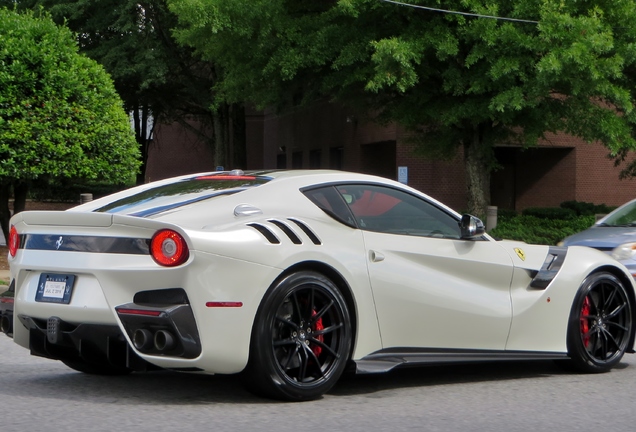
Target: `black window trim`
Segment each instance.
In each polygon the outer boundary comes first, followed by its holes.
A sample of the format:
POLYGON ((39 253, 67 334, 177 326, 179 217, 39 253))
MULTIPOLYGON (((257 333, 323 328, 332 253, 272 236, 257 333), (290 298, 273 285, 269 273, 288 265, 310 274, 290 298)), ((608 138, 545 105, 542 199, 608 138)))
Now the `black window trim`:
MULTIPOLYGON (((348 204, 344 200, 336 188, 337 186, 360 185, 376 186, 390 189, 410 195, 415 198, 420 199, 456 220, 459 225, 461 219, 461 215, 458 217, 436 203, 423 196, 413 193, 412 191, 378 182, 360 181, 334 181, 332 182, 327 182, 315 185, 307 186, 300 188, 300 192, 307 197, 307 199, 331 217, 346 226, 364 231, 369 231, 359 226, 348 204), (354 223, 350 224, 343 220, 334 213, 315 204, 305 193, 317 189, 323 189, 329 187, 335 188, 351 216, 354 223)), ((478 238, 472 239, 472 241, 483 241, 488 240, 484 235, 478 238)))

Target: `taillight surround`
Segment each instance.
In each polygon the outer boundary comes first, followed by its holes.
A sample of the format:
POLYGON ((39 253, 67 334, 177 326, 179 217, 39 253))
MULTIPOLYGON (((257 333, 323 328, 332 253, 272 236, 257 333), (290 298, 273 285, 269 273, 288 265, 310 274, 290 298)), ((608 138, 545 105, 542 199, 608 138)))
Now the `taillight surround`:
POLYGON ((15 226, 11 226, 10 230, 8 246, 9 252, 11 257, 15 257, 16 254, 19 247, 20 241, 19 235, 15 226))
POLYGON ((164 229, 155 233, 151 240, 150 247, 151 257, 160 265, 168 267, 172 267, 180 265, 187 261, 189 257, 189 249, 185 240, 178 232, 168 229, 164 229))

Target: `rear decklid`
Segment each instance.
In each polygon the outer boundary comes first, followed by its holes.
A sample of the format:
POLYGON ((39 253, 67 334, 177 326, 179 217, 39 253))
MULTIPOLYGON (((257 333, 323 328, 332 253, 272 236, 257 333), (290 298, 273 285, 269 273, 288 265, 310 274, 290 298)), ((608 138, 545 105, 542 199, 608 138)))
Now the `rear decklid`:
POLYGON ((18 237, 17 249, 30 250, 38 250, 109 253, 136 254, 149 254, 149 244, 152 237, 158 230, 168 228, 178 232, 183 236, 187 237, 181 228, 165 222, 124 215, 103 213, 68 211, 27 211, 16 214, 11 220, 11 226, 15 227, 18 237))

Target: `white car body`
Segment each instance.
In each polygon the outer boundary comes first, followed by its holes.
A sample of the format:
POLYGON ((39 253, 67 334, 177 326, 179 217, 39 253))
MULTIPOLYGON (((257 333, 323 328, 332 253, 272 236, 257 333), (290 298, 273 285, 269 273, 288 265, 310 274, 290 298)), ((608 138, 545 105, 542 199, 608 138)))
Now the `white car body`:
MULTIPOLYGON (((21 212, 10 220, 21 239, 38 239, 46 245, 20 247, 9 259, 15 294, 12 329, 15 342, 29 350, 34 330, 23 317, 42 323, 54 316, 73 326, 84 324, 112 326, 120 330, 130 351, 149 364, 168 369, 228 374, 241 372, 248 366, 256 316, 269 291, 289 269, 310 268, 346 285, 352 321, 352 345, 349 358, 356 363, 358 372, 386 371, 400 364, 489 359, 568 358, 568 325, 577 293, 588 276, 602 270, 619 278, 632 302, 635 295, 634 280, 625 268, 606 254, 584 247, 558 248, 507 241, 498 241, 485 234, 474 240, 371 231, 342 224, 309 200, 303 191, 318 185, 345 184, 372 184, 401 191, 433 205, 459 223, 461 215, 418 191, 397 182, 366 175, 333 171, 275 171, 259 173, 272 180, 238 192, 171 207, 172 197, 148 199, 148 209, 167 204, 165 210, 142 216, 94 211, 113 202, 180 181, 219 174, 203 173, 147 184, 75 207, 65 212, 21 212), (133 304, 137 292, 181 288, 187 295, 201 350, 186 357, 139 350, 116 308, 133 304), (190 252, 186 262, 175 267, 161 267, 146 253, 113 253, 102 250, 65 250, 67 242, 85 238, 150 240, 158 230, 167 228, 181 234, 190 252), (75 275, 69 304, 35 301, 43 273, 75 275), (556 256, 563 260, 552 273, 544 271, 556 256), (272 244, 261 231, 263 226, 280 241, 272 244), (548 275, 545 286, 533 287, 533 281, 548 275)), ((633 352, 633 327, 629 328, 627 352, 633 352)))

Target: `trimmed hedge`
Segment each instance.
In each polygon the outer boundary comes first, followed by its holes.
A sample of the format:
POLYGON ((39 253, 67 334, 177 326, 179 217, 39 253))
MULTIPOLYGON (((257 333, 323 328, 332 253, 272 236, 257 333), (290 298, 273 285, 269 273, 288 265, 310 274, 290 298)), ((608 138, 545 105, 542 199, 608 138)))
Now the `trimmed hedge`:
POLYGON ((560 207, 538 208, 526 208, 521 215, 517 215, 511 210, 499 210, 497 227, 489 232, 493 237, 521 241, 532 244, 555 245, 566 237, 586 229, 595 224, 595 214, 606 214, 617 208, 601 204, 597 205, 589 202, 567 201, 560 204, 560 207))
POLYGON ((522 215, 531 216, 542 219, 546 219, 569 220, 574 218, 578 215, 574 210, 567 208, 557 207, 552 208, 528 208, 522 211, 522 215))
POLYGON ((612 207, 602 204, 597 205, 592 203, 587 202, 571 201, 567 201, 560 204, 560 208, 570 209, 575 212, 579 216, 585 216, 599 214, 606 214, 610 212, 617 207, 612 207))
POLYGON ((586 229, 593 225, 595 221, 593 215, 585 216, 577 216, 567 219, 548 219, 525 214, 511 218, 506 218, 498 219, 497 227, 488 233, 493 237, 513 240, 517 240, 532 244, 536 244, 555 245, 566 237, 586 229))
POLYGON ((87 193, 93 194, 93 198, 96 199, 122 190, 134 186, 133 184, 127 185, 118 185, 96 182, 66 182, 57 181, 49 183, 41 183, 32 185, 29 189, 29 198, 36 201, 43 201, 66 202, 79 203, 80 199, 80 194, 87 193))

